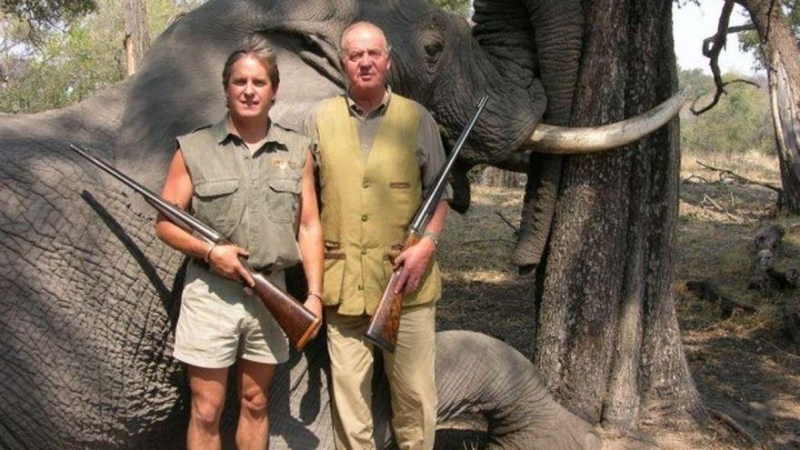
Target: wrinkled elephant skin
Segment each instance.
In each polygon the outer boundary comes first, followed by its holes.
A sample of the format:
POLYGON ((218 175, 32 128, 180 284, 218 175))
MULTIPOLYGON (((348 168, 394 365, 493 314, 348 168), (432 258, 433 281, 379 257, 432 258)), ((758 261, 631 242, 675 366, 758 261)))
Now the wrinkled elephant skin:
MULTIPOLYGON (((502 16, 491 16, 492 6, 499 11, 540 11, 546 5, 505 7, 489 1, 478 2, 486 24, 475 39, 464 21, 434 9, 422 0, 393 2, 213 0, 179 20, 155 42, 138 75, 74 107, 27 116, 0 115, 0 212, 0 241, 3 269, 0 281, 0 448, 68 449, 73 448, 182 448, 189 400, 182 366, 170 357, 184 257, 154 238, 152 209, 114 180, 67 152, 68 141, 85 146, 155 192, 160 191, 176 136, 217 118, 224 112, 220 75, 224 57, 250 32, 264 33, 277 48, 282 79, 274 119, 296 128, 317 101, 344 89, 336 67, 335 43, 343 27, 355 18, 366 18, 384 26, 394 47, 393 89, 426 104, 442 125, 445 139, 453 141, 483 93, 493 95, 465 152, 465 165, 506 157, 544 114, 546 80, 539 82, 533 73, 546 72, 546 64, 532 62, 528 46, 537 45, 539 55, 547 53, 533 35, 523 38, 513 67, 504 68, 502 16)), ((439 335, 437 372, 443 421, 464 410, 485 413, 492 441, 502 446, 522 448, 555 432, 559 438, 578 443, 587 435, 584 427, 569 433, 548 426, 564 414, 549 397, 530 363, 499 341, 467 332, 447 332, 439 335), (491 414, 497 411, 512 411, 503 422, 491 414), (480 388, 485 381, 491 388, 487 398, 480 388)), ((280 369, 271 394, 273 448, 330 448, 331 442, 324 342, 317 340, 280 369)), ((379 440, 388 440, 388 401, 376 403, 379 440)), ((544 23, 539 27, 563 35, 563 23, 544 23)), ((233 414, 226 413, 223 426, 228 437, 233 426, 233 414)))

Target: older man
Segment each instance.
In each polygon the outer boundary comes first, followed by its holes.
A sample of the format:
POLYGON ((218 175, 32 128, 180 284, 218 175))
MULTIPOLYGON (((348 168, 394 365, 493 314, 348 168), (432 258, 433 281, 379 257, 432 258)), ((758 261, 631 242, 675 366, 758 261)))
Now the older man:
MULTIPOLYGON (((384 352, 383 360, 391 391, 394 435, 401 449, 429 449, 433 447, 436 420, 435 355, 435 303, 441 296, 441 281, 438 267, 433 258, 448 208, 446 201, 441 201, 418 243, 400 253, 404 232, 425 192, 433 183, 445 161, 445 155, 435 121, 427 110, 418 103, 393 93, 386 83, 391 64, 390 47, 382 31, 372 23, 357 22, 346 29, 341 38, 341 62, 349 82, 348 94, 329 99, 319 106, 307 122, 307 133, 318 140, 317 161, 321 191, 323 235, 325 247, 324 302, 333 380, 333 418, 337 449, 375 449, 371 411, 371 384, 375 348, 363 336, 394 267, 404 267, 397 290, 404 295, 397 345, 394 353, 384 352)), ((443 198, 452 197, 448 190, 443 198)))

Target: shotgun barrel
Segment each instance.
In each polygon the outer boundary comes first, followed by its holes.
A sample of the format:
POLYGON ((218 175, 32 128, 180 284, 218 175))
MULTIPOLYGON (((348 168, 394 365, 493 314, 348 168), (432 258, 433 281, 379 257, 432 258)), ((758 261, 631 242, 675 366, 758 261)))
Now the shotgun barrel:
MULTIPOLYGON (((456 159, 488 100, 489 96, 484 96, 480 101, 476 111, 459 137, 444 166, 437 176, 435 184, 421 204, 407 229, 402 248, 404 250, 414 245, 419 241, 439 202, 447 183, 447 178, 453 167, 456 159)), ((403 267, 396 267, 393 272, 380 300, 375 312, 371 318, 365 337, 369 341, 390 352, 394 352, 396 345, 402 307, 402 293, 394 293, 395 288, 402 273, 403 267)))
MULTIPOLYGON (((253 269, 247 260, 240 256, 240 261, 255 281, 253 290, 262 301, 280 326, 295 349, 300 351, 314 334, 321 324, 321 319, 306 308, 297 300, 270 282, 264 275, 253 269)), ((101 159, 93 156, 83 147, 70 143, 68 148, 115 178, 139 194, 153 207, 169 220, 186 231, 195 234, 210 243, 220 245, 232 244, 228 239, 215 230, 194 217, 185 211, 169 203, 120 171, 101 159)))

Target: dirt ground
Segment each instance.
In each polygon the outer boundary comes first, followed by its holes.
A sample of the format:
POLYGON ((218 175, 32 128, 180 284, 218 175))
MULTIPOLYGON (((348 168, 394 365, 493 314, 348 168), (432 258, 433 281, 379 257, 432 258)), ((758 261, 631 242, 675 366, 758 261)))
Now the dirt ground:
MULTIPOLYGON (((708 169, 693 162, 695 157, 683 156, 680 215, 678 227, 674 282, 685 353, 698 389, 714 420, 701 430, 667 430, 656 428, 643 430, 647 438, 634 441, 621 437, 609 439, 604 448, 725 449, 763 448, 768 449, 800 449, 800 343, 792 340, 786 328, 785 305, 800 305, 800 290, 765 292, 747 289, 754 257, 753 235, 761 223, 779 224, 785 230, 776 268, 800 267, 800 217, 775 216, 776 193, 767 187, 737 182, 728 174, 708 169), (732 302, 710 301, 686 286, 692 282, 709 282, 720 296, 732 302)), ((534 351, 531 333, 535 323, 530 300, 531 281, 517 276, 515 268, 508 262, 514 239, 512 227, 518 226, 522 189, 478 187, 474 187, 472 208, 466 215, 450 214, 439 252, 444 279, 444 293, 438 316, 438 329, 468 329, 498 337, 530 358, 534 351)), ((703 163, 732 171, 750 180, 780 186, 776 162, 759 156, 735 158, 724 155, 703 163)), ((481 449, 479 437, 456 444, 438 448, 481 449)))

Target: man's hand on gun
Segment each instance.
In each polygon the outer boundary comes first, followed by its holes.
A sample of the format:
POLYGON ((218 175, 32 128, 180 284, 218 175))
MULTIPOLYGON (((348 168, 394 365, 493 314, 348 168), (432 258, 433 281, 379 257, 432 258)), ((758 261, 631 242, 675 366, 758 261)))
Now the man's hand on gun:
POLYGON ((246 250, 235 245, 211 245, 206 257, 209 267, 215 272, 225 277, 235 281, 243 281, 247 286, 251 288, 255 286, 255 282, 250 274, 240 262, 239 257, 247 258, 249 254, 246 250))
MULTIPOLYGON (((309 293, 303 306, 318 317, 323 317, 323 308, 322 301, 318 295, 313 294, 309 293)), ((315 338, 319 332, 319 328, 312 334, 311 339, 315 338)))
POLYGON ((403 268, 393 293, 398 294, 402 293, 407 295, 417 290, 421 280, 425 273, 436 249, 435 243, 430 239, 424 237, 416 243, 403 251, 395 258, 394 262, 395 268, 402 266, 403 268))

